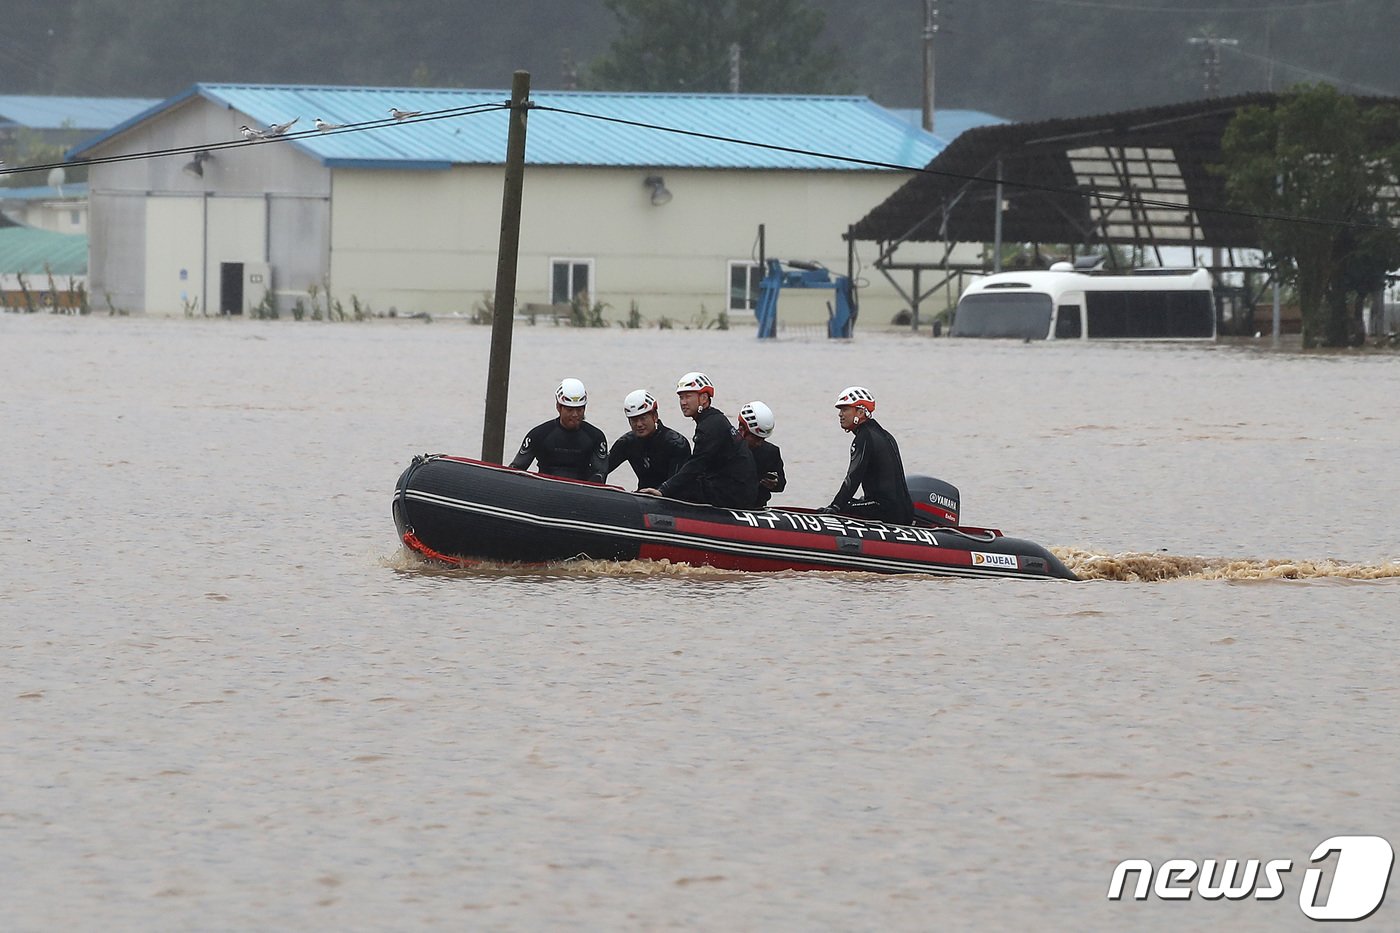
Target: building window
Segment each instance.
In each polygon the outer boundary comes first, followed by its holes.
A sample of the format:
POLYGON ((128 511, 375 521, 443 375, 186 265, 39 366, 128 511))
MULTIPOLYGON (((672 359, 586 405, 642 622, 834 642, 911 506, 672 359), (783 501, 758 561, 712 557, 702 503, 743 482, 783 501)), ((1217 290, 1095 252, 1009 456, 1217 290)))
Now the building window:
POLYGON ((70 224, 74 226, 80 225, 81 221, 80 211, 76 210, 70 210, 70 224))
POLYGON ((593 284, 593 259, 552 259, 551 264, 551 301, 555 304, 568 304, 581 294, 585 303, 591 303, 594 289, 593 284))
POLYGON ((758 295, 758 286, 763 277, 761 268, 757 263, 750 261, 730 261, 728 265, 729 287, 728 310, 733 311, 755 310, 758 295))

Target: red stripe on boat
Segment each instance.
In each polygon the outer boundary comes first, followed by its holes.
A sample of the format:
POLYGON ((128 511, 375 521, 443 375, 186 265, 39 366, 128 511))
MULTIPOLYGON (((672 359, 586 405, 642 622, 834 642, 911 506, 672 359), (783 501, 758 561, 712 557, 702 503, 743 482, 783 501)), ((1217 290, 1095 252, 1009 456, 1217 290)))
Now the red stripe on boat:
POLYGON ((915 510, 926 512, 937 516, 948 522, 956 524, 958 516, 954 513, 944 508, 919 502, 913 503, 915 510))
POLYGON ((965 550, 878 540, 867 538, 862 542, 861 555, 902 559, 927 564, 934 568, 939 565, 948 566, 972 566, 971 552, 965 550))
MULTIPOLYGON (((834 551, 838 549, 838 541, 836 537, 816 531, 793 531, 737 525, 677 517, 674 522, 674 530, 681 533, 707 536, 720 539, 795 547, 811 550, 834 551)), ((653 525, 648 521, 648 527, 667 527, 653 525)))

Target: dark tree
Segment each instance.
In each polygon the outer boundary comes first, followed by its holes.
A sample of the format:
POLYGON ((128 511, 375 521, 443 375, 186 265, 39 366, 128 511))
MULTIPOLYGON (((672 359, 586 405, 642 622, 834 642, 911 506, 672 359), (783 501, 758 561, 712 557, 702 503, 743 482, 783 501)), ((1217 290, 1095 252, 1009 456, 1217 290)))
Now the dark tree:
POLYGON ((594 61, 586 77, 590 87, 609 90, 690 92, 722 92, 731 90, 731 47, 738 46, 739 91, 750 93, 837 93, 850 88, 835 47, 821 45, 825 15, 804 0, 604 0, 604 5, 617 19, 620 32, 606 53, 594 61))
POLYGON ((1326 85, 1303 86, 1281 99, 1275 108, 1245 107, 1229 126, 1223 140, 1227 189, 1234 205, 1262 215, 1258 222, 1264 249, 1280 269, 1283 279, 1296 284, 1302 313, 1304 346, 1342 346, 1354 338, 1358 303, 1381 288, 1386 272, 1400 266, 1400 233, 1395 229, 1394 203, 1381 197, 1400 179, 1400 109, 1395 101, 1366 106, 1326 85))

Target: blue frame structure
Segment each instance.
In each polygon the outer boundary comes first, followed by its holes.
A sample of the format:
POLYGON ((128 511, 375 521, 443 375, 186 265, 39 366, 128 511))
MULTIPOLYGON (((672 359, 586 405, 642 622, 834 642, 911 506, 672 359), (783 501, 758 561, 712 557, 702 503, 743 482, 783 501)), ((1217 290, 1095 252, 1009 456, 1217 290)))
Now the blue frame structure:
POLYGON ((853 286, 849 276, 831 274, 826 268, 817 263, 792 260, 767 259, 767 272, 759 284, 759 295, 755 308, 759 338, 776 338, 777 308, 779 294, 783 288, 822 288, 833 289, 835 293, 835 306, 828 305, 828 338, 851 338, 858 311, 853 286), (784 270, 784 264, 793 268, 784 270))

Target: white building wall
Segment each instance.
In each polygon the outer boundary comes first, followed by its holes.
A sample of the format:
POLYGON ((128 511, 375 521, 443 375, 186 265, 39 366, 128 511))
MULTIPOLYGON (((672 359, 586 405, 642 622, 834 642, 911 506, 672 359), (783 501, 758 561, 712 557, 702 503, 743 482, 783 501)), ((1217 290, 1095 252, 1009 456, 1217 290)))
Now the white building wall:
MULTIPOLYGON (((110 293, 114 305, 128 310, 167 315, 182 315, 185 301, 198 298, 200 311, 218 312, 218 273, 221 262, 264 262, 269 255, 269 219, 311 213, 316 222, 297 224, 295 234, 284 237, 281 262, 290 270, 284 277, 273 260, 274 283, 283 278, 312 281, 306 267, 326 268, 331 171, 290 144, 278 143, 210 150, 201 177, 184 171, 192 154, 95 165, 89 170, 90 282, 95 308, 110 293), (163 277, 158 281, 147 281, 153 271, 163 277), (186 269, 186 279, 178 279, 179 269, 186 269)), ((249 118, 195 97, 160 117, 139 124, 103 145, 95 154, 102 156, 241 141, 238 126, 249 118)))
MULTIPOLYGON (((517 286, 518 306, 550 302, 552 258, 593 260, 593 300, 609 304, 605 317, 623 320, 633 300, 651 322, 664 316, 683 323, 728 309, 728 262, 757 259, 758 225, 765 225, 767 256, 820 261, 837 275, 847 272, 845 230, 905 180, 900 174, 885 172, 841 172, 670 170, 660 172, 674 197, 667 205, 652 205, 642 169, 526 167, 517 286)), ((338 294, 354 293, 382 312, 392 306, 401 312, 467 313, 495 288, 503 173, 500 166, 479 166, 441 172, 335 171, 331 276, 338 294)), ((905 304, 888 282, 867 270, 859 302, 865 319, 883 323, 905 304)), ((787 290, 780 305, 780 321, 825 322, 830 290, 787 290)), ((751 314, 736 314, 736 327, 752 322, 751 314)))
POLYGON ((147 240, 144 252, 144 296, 140 307, 152 313, 178 314, 188 307, 193 314, 209 313, 209 304, 205 288, 205 250, 202 236, 189 236, 189 231, 203 231, 205 221, 204 198, 180 197, 150 197, 145 199, 147 240))

